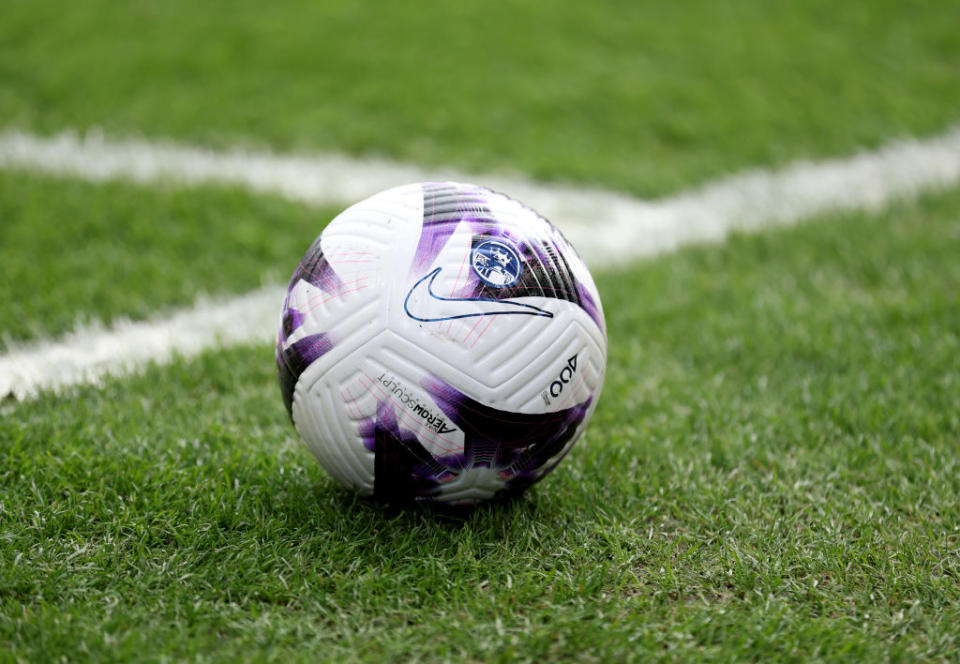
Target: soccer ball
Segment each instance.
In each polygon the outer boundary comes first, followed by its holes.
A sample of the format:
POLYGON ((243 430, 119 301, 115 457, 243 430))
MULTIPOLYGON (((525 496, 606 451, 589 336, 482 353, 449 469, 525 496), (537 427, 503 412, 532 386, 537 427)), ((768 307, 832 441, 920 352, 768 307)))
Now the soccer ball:
POLYGON ((584 263, 556 227, 514 199, 478 186, 454 183, 425 183, 399 187, 374 195, 339 214, 312 244, 288 284, 276 347, 276 360, 283 399, 298 432, 321 464, 341 485, 391 501, 431 501, 463 505, 517 494, 554 468, 580 437, 596 405, 603 383, 606 359, 605 323, 597 290, 584 263))

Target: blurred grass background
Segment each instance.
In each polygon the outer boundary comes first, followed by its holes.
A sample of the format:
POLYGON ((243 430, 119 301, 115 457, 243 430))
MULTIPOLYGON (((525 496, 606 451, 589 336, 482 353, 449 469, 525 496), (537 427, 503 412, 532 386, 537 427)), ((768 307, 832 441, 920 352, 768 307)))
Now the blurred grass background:
POLYGON ((900 136, 934 132, 955 121, 960 95, 960 3, 940 0, 876 0, 857 2, 763 0, 557 3, 535 0, 400 3, 354 2, 155 1, 66 3, 56 0, 13 0, 0 7, 0 123, 45 132, 98 127, 111 134, 169 137, 221 147, 241 144, 289 150, 335 150, 483 170, 518 171, 546 179, 575 180, 646 195, 660 194, 741 168, 775 164, 798 158, 841 154, 900 136))

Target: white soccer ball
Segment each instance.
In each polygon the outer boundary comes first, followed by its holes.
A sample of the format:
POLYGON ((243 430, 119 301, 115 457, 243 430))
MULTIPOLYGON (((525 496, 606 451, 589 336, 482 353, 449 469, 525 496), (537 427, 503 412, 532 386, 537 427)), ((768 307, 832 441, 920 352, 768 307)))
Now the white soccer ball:
POLYGON ((552 470, 580 437, 596 405, 604 379, 606 356, 605 325, 598 292, 584 263, 557 229, 537 213, 511 198, 477 186, 454 183, 422 183, 390 189, 357 203, 336 217, 310 247, 289 283, 275 350, 282 396, 298 432, 324 468, 339 482, 364 494, 395 501, 419 500, 466 504, 517 494, 552 470))

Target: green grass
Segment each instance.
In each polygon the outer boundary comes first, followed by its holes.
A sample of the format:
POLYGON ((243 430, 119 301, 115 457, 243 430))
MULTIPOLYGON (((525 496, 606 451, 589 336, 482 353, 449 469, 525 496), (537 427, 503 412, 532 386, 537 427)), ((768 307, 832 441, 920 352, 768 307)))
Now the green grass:
POLYGON ((263 281, 286 282, 301 256, 336 211, 310 209, 275 198, 256 196, 238 190, 207 188, 188 191, 162 187, 150 189, 126 183, 94 184, 5 171, 0 180, 0 343, 59 334, 72 328, 77 321, 108 321, 120 316, 145 318, 171 306, 192 304, 200 291, 209 295, 241 292, 259 287, 263 281))
POLYGON ((562 10, 545 0, 503 2, 353 3, 151 0, 119 4, 111 1, 9 0, 0 9, 0 123, 45 132, 99 126, 111 134, 148 134, 227 147, 239 143, 290 149, 332 149, 364 154, 383 154, 419 163, 526 172, 539 178, 579 180, 647 195, 666 192, 738 169, 827 154, 841 154, 900 135, 934 132, 955 121, 960 101, 960 3, 940 0, 801 1, 760 0, 564 3, 562 10))
POLYGON ((236 348, 150 370, 144 375, 5 408, 0 437, 0 659, 31 661, 75 660, 528 661, 560 660, 871 661, 955 660, 960 654, 960 555, 960 422, 959 357, 960 189, 883 213, 832 216, 801 227, 733 238, 724 246, 695 248, 599 277, 611 340, 608 384, 586 439, 560 468, 519 502, 452 520, 430 512, 386 510, 335 488, 296 440, 279 400, 269 347, 236 348))
MULTIPOLYGON (((960 659, 960 306, 960 189, 873 214, 834 215, 800 227, 743 236, 597 276, 608 318, 611 347, 607 387, 586 438, 557 471, 518 502, 455 519, 427 511, 386 509, 336 488, 297 440, 280 402, 269 346, 233 348, 20 404, 0 402, 0 661, 556 661, 899 661, 960 659)), ((71 129, 286 150, 334 150, 583 182, 648 195, 663 194, 738 169, 851 151, 899 136, 935 132, 955 122, 960 100, 960 3, 939 1, 791 2, 753 0, 626 3, 469 2, 420 4, 203 2, 11 1, 0 5, 0 126, 47 133, 71 129)), ((60 334, 79 321, 135 317, 284 279, 332 213, 232 189, 96 184, 0 170, 0 343, 60 334)))

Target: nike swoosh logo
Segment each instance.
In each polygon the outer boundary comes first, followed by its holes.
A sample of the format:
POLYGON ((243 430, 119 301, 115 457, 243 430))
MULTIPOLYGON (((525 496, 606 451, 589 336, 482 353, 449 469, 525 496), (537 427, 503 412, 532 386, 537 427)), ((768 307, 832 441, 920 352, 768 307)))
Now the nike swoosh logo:
POLYGON ((552 318, 553 313, 535 306, 510 300, 500 300, 489 298, 450 298, 440 296, 433 292, 432 285, 443 267, 438 267, 419 280, 412 286, 404 301, 404 307, 408 317, 421 322, 438 322, 465 318, 498 315, 531 315, 552 318), (417 315, 410 310, 411 298, 420 293, 443 303, 437 315, 417 315))

